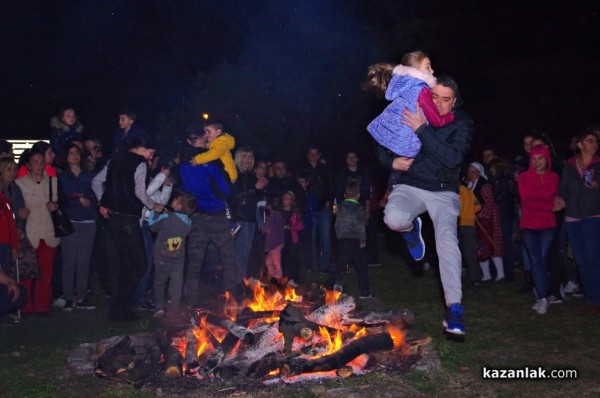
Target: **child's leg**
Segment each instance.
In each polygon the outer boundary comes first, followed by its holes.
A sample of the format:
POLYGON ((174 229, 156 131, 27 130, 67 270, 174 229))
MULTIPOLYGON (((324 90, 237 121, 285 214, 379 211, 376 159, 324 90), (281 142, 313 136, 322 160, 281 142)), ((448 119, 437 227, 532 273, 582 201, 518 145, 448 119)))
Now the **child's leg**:
POLYGON ((178 262, 180 263, 176 263, 171 266, 169 286, 169 291, 171 298, 172 308, 176 309, 180 306, 182 294, 183 284, 184 263, 184 259, 178 262))
POLYGON ((270 251, 272 258, 272 270, 271 268, 272 274, 270 271, 270 276, 280 280, 283 276, 282 268, 281 263, 281 255, 283 247, 283 245, 280 245, 270 251))
POLYGON ((368 263, 367 254, 365 248, 360 248, 360 241, 357 239, 351 239, 349 247, 349 254, 353 265, 356 271, 357 277, 358 286, 360 294, 366 294, 370 293, 370 285, 368 271, 368 263))
MULTIPOLYGON (((171 270, 168 264, 167 260, 158 254, 155 254, 154 259, 154 270, 155 274, 154 277, 153 290, 154 302, 156 309, 164 309, 165 305, 165 289, 168 278, 171 270)), ((179 298, 181 299, 181 295, 179 298)))

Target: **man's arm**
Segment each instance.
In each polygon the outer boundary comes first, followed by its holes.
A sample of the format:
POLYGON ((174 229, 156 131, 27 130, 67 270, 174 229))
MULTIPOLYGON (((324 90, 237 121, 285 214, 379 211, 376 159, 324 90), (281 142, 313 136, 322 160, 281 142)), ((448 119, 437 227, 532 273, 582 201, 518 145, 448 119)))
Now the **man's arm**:
POLYGON ((460 166, 467 154, 472 140, 473 126, 473 120, 468 116, 461 112, 455 113, 455 118, 454 122, 437 130, 431 126, 426 124, 426 120, 418 105, 415 114, 406 109, 402 112, 403 119, 402 123, 411 127, 418 136, 422 143, 423 148, 420 151, 426 150, 429 155, 436 159, 445 166, 452 169, 460 166), (443 130, 450 131, 450 134, 442 134, 438 133, 443 130))
POLYGON ((8 274, 7 276, 1 268, 0 271, 0 285, 3 285, 7 287, 8 295, 12 294, 13 297, 12 302, 16 301, 19 297, 20 293, 19 287, 16 281, 8 276, 8 274))

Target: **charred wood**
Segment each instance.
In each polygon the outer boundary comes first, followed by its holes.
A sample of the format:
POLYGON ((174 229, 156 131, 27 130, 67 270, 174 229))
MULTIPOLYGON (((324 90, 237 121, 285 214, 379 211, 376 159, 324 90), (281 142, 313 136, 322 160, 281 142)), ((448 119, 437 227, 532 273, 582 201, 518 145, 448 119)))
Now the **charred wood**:
POLYGON ((296 358, 285 362, 281 369, 281 373, 286 376, 290 376, 308 372, 328 371, 341 368, 358 356, 362 354, 366 354, 377 351, 389 350, 393 349, 394 344, 391 336, 387 333, 367 336, 354 341, 333 354, 314 359, 296 358))

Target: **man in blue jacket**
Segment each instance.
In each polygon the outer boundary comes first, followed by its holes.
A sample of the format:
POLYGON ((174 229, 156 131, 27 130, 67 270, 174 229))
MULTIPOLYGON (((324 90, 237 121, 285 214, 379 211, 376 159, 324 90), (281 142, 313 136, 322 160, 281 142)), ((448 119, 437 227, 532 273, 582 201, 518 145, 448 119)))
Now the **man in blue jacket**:
POLYGON ((237 268, 235 258, 234 240, 230 233, 231 222, 227 216, 227 209, 226 198, 232 195, 232 186, 220 161, 213 161, 200 165, 192 166, 188 160, 194 156, 207 150, 203 146, 205 142, 204 137, 188 134, 187 141, 190 146, 188 155, 189 159, 183 159, 180 166, 179 171, 183 189, 196 197, 196 211, 190 216, 192 223, 192 228, 188 238, 188 265, 184 287, 184 300, 191 306, 197 306, 199 297, 199 285, 201 269, 208 244, 212 242, 217 249, 219 257, 224 268, 223 275, 223 289, 238 297, 242 287, 236 283, 237 268))
POLYGON ((458 193, 460 168, 472 142, 473 128, 473 121, 468 115, 455 109, 461 104, 457 83, 448 76, 438 76, 436 85, 432 88, 433 100, 441 115, 455 111, 455 121, 440 128, 430 126, 419 107, 416 114, 406 110, 403 113, 403 122, 414 130, 422 143, 422 148, 415 158, 395 157, 380 146, 378 150, 378 156, 381 163, 392 171, 389 182, 391 190, 385 210, 384 221, 390 229, 401 232, 406 240, 411 254, 416 261, 422 259, 425 253, 425 246, 421 234, 421 221, 418 216, 427 211, 433 222, 439 262, 440 276, 444 292, 447 309, 443 324, 446 332, 457 335, 463 335, 465 331, 463 319, 461 276, 462 267, 457 235, 457 219, 460 209, 458 193))

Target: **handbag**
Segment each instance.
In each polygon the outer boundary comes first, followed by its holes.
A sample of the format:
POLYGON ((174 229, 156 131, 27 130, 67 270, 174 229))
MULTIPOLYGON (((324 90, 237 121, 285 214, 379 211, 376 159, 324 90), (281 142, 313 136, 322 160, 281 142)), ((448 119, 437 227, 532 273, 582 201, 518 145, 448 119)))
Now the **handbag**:
MULTIPOLYGON (((75 230, 70 220, 67 215, 61 208, 50 212, 54 228, 55 236, 60 238, 68 236, 75 232, 75 230)), ((52 201, 52 177, 49 177, 49 187, 50 201, 52 201)))
POLYGON ((39 268, 39 265, 36 252, 25 233, 22 233, 20 237, 19 248, 17 251, 16 270, 18 280, 31 279, 38 279, 41 275, 39 268))

